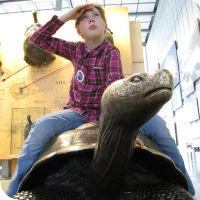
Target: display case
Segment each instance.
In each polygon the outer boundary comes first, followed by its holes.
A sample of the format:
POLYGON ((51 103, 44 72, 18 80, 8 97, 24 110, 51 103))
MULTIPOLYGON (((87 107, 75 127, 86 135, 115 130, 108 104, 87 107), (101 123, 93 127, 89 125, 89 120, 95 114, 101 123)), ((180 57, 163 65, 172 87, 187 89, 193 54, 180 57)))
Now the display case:
POLYGON ((28 136, 32 124, 34 124, 36 119, 40 118, 40 117, 48 114, 52 112, 51 111, 44 107, 29 107, 27 108, 13 108, 12 111, 11 133, 11 150, 10 152, 11 156, 15 156, 19 155, 20 152, 24 142, 28 136))

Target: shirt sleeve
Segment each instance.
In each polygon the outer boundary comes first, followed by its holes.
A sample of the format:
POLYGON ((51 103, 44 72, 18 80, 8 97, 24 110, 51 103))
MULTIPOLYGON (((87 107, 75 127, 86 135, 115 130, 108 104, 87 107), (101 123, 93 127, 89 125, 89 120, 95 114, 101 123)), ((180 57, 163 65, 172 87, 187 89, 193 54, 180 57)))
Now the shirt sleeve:
POLYGON ((119 50, 116 48, 112 48, 114 49, 109 49, 107 53, 106 63, 107 63, 106 71, 107 73, 107 78, 106 87, 107 87, 112 83, 116 81, 116 80, 123 79, 124 77, 122 70, 121 58, 119 50))
POLYGON ((60 21, 56 15, 54 15, 53 18, 44 25, 42 26, 30 36, 30 41, 36 46, 46 51, 60 56, 66 58, 71 61, 74 57, 76 52, 77 43, 73 42, 68 42, 64 40, 58 38, 52 37, 56 32, 64 23, 60 21))

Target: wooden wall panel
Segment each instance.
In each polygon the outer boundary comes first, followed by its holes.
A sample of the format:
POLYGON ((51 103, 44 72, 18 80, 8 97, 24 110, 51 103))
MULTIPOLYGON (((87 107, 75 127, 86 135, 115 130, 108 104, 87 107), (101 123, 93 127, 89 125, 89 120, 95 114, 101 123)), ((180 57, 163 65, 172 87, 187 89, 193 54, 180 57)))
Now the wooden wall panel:
POLYGON ((14 173, 15 169, 16 168, 18 159, 16 158, 12 158, 11 163, 11 179, 14 173))
POLYGON ((121 54, 122 66, 123 68, 123 72, 126 76, 126 74, 130 75, 133 73, 132 68, 131 49, 130 32, 129 27, 129 23, 128 8, 126 7, 116 7, 112 8, 105 8, 105 10, 107 18, 107 23, 109 28, 110 28, 113 33, 114 41, 115 46, 118 48, 121 54))
POLYGON ((139 21, 131 21, 130 24, 130 30, 131 46, 132 58, 132 62, 144 62, 143 55, 142 43, 142 39, 140 23, 139 21))
POLYGON ((130 23, 129 21, 130 29, 131 47, 132 63, 132 67, 133 73, 144 72, 145 72, 144 65, 143 51, 142 42, 141 28, 140 23, 139 21, 131 21, 130 23))
POLYGON ((144 73, 145 72, 144 63, 143 62, 139 63, 134 63, 133 61, 132 66, 134 73, 144 73))

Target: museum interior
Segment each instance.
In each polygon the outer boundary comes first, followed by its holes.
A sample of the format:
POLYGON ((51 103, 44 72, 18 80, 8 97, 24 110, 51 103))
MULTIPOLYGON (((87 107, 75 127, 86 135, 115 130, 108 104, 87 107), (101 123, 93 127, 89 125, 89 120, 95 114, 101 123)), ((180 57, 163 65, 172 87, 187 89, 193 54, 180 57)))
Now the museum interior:
MULTIPOLYGON (((60 16, 79 5, 87 3, 98 3, 104 8, 106 15, 108 28, 116 46, 120 51, 123 74, 127 78, 136 73, 145 73, 165 69, 169 71, 173 77, 172 97, 157 113, 164 121, 181 155, 196 192, 193 199, 200 200, 200 78, 200 0, 78 0, 6 0, 0 2, 0 114, 0 196, 10 199, 4 194, 7 188, 17 165, 18 158, 23 145, 29 133, 31 125, 40 117, 60 110, 67 104, 69 97, 70 84, 74 69, 70 61, 54 54, 49 62, 43 58, 39 62, 29 59, 25 51, 30 34, 38 29, 36 23, 43 25, 55 15, 60 16)), ((74 19, 66 23, 52 36, 68 41, 76 42, 84 40, 78 35, 74 25, 74 19)), ((38 56, 42 54, 38 52, 38 56)))

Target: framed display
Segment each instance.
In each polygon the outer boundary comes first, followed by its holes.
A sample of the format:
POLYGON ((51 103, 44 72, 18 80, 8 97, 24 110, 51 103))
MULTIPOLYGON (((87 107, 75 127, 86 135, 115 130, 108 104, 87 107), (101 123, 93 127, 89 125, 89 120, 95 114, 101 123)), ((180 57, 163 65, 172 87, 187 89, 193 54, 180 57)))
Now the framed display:
POLYGON ((173 75, 174 87, 176 87, 176 86, 180 81, 179 68, 177 55, 176 46, 176 42, 174 42, 169 51, 166 57, 161 66, 161 69, 165 69, 169 70, 172 75, 173 75))
POLYGON ((200 90, 196 90, 196 96, 198 100, 198 110, 200 114, 200 90))
POLYGON ((176 130, 174 121, 175 120, 172 119, 168 120, 168 125, 170 132, 170 133, 176 144, 177 144, 176 130))
POLYGON ((170 99, 165 105, 166 112, 166 116, 171 117, 175 116, 174 115, 172 101, 172 99, 170 99))
POLYGON ((194 84, 192 83, 189 85, 188 86, 185 90, 182 90, 182 97, 184 98, 188 96, 189 95, 194 92, 194 84))
POLYGON ((183 110, 186 122, 188 123, 199 119, 199 112, 198 108, 197 101, 195 93, 190 94, 186 99, 185 97, 184 103, 183 110))
POLYGON ((20 152, 24 142, 28 136, 32 124, 34 124, 36 119, 47 114, 51 113, 51 111, 44 107, 28 107, 26 108, 13 108, 12 111, 11 131, 11 144, 10 155, 19 155, 20 152))
POLYGON ((199 20, 197 19, 194 26, 192 30, 192 32, 188 40, 179 48, 178 53, 179 62, 180 70, 181 85, 182 91, 184 95, 188 95, 192 93, 191 86, 200 76, 200 35, 199 20))
POLYGON ((173 111, 174 111, 181 107, 183 103, 182 104, 182 100, 181 89, 180 84, 176 86, 173 90, 172 100, 173 106, 173 111))
POLYGON ((198 79, 195 83, 195 87, 196 91, 200 91, 200 79, 198 79))

